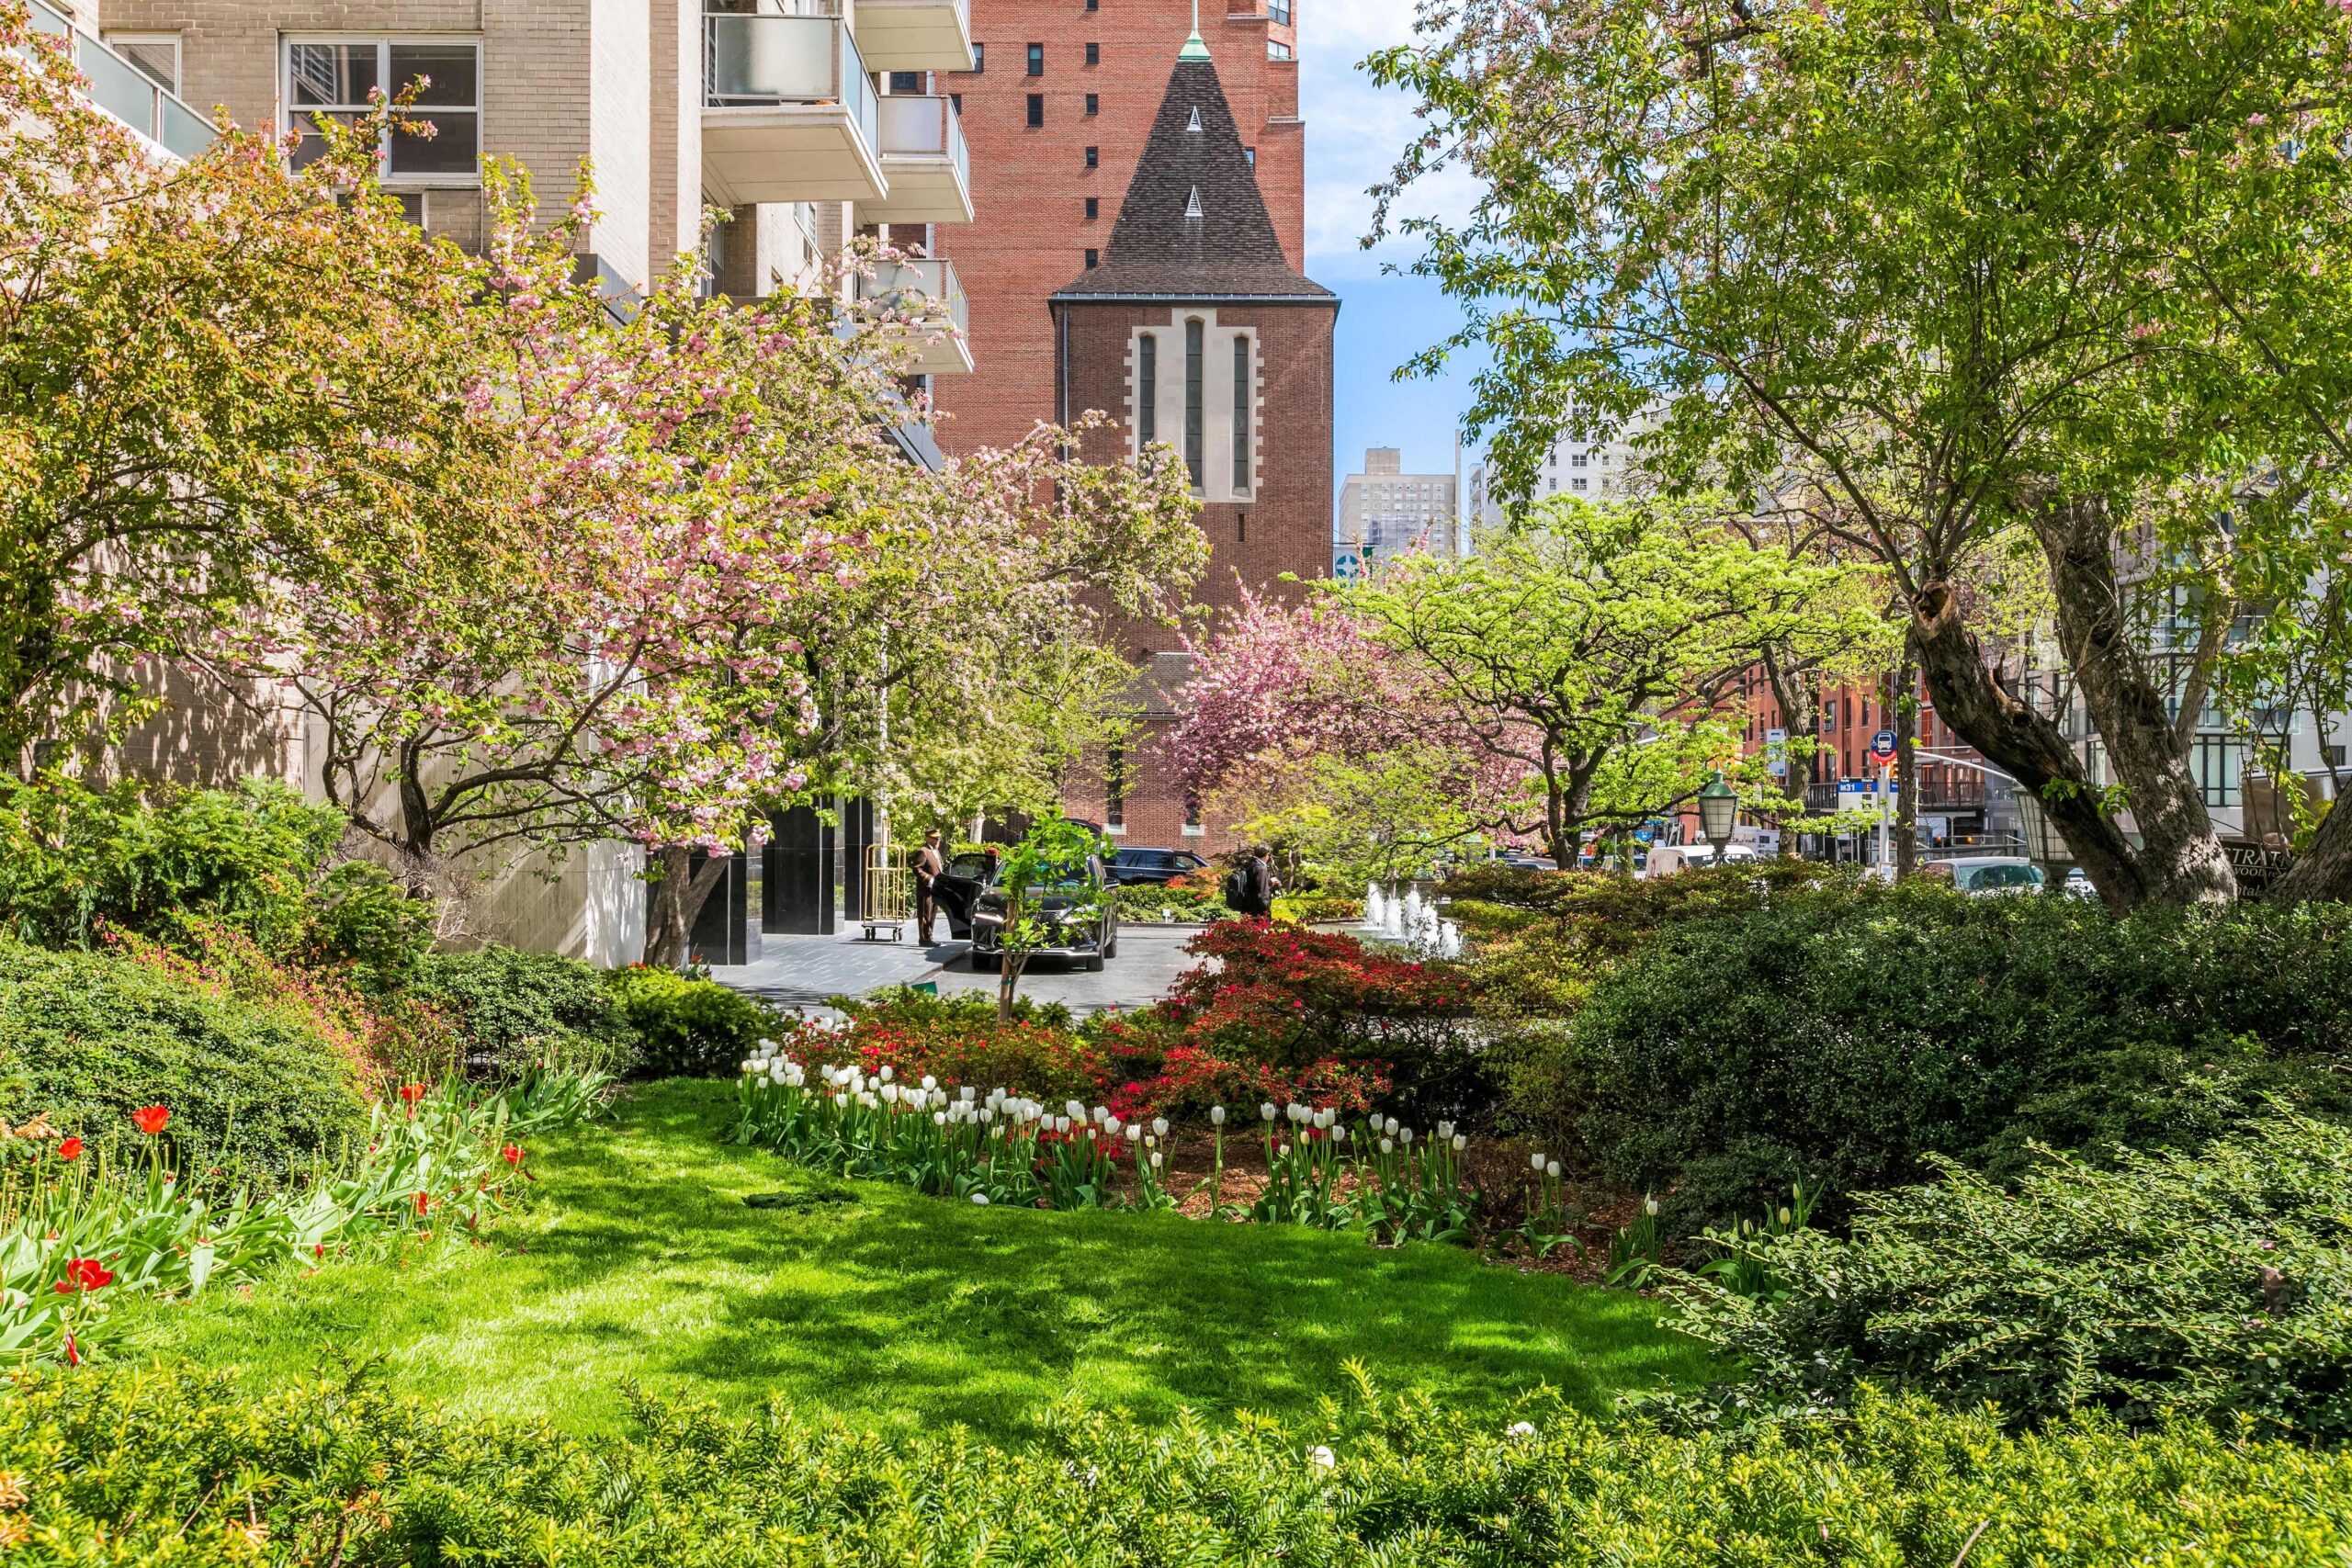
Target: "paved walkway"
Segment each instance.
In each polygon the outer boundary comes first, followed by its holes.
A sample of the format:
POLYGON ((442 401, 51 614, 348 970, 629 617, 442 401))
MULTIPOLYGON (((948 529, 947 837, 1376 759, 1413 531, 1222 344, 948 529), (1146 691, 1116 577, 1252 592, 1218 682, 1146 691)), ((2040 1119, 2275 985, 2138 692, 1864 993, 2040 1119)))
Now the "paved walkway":
MULTIPOLYGON (((761 958, 747 965, 716 967, 713 977, 741 990, 783 1006, 819 1011, 832 996, 859 996, 888 986, 933 982, 944 995, 973 990, 993 995, 1000 978, 992 972, 973 970, 966 942, 943 942, 925 950, 914 942, 898 943, 865 942, 854 932, 836 937, 763 935, 761 958)), ((1097 975, 1055 960, 1035 959, 1023 971, 1020 993, 1041 1001, 1059 1000, 1081 1016, 1110 1008, 1136 1008, 1160 998, 1177 976, 1197 962, 1182 949, 1200 928, 1188 926, 1125 926, 1120 931, 1117 955, 1097 975)))

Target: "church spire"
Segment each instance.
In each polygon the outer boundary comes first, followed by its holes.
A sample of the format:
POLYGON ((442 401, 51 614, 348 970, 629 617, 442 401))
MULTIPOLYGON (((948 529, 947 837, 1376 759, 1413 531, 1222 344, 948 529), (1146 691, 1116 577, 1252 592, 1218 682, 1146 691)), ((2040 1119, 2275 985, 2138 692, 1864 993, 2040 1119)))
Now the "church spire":
POLYGON ((1179 61, 1208 61, 1211 57, 1199 29, 1199 0, 1193 0, 1193 27, 1190 36, 1179 54, 1179 61))

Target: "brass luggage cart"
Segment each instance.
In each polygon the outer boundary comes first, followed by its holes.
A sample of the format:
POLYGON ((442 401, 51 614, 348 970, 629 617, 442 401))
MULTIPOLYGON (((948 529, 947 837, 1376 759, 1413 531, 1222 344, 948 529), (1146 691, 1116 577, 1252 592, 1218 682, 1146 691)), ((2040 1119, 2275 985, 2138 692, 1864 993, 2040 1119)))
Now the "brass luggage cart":
POLYGON ((881 844, 868 847, 863 870, 862 940, 878 941, 883 931, 888 930, 889 942, 899 942, 914 915, 914 875, 908 853, 881 844))

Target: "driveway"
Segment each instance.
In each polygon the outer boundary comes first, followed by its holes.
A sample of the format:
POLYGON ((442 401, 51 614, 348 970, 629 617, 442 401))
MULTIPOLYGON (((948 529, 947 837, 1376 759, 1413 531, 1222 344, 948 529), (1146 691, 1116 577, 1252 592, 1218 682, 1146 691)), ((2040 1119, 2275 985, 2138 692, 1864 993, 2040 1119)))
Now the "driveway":
MULTIPOLYGON (((999 976, 972 967, 967 942, 942 942, 927 949, 913 942, 867 942, 854 933, 841 936, 763 936, 761 958, 747 965, 714 967, 713 977, 735 988, 782 1006, 817 1010, 833 995, 859 996, 893 985, 933 983, 943 995, 974 990, 994 996, 999 976)), ((1198 962, 1182 950, 1200 927, 1127 925, 1119 931, 1118 954, 1097 975, 1055 960, 1033 960, 1021 976, 1020 993, 1038 1001, 1062 1001, 1077 1015, 1144 1006, 1163 997, 1177 976, 1198 962)))

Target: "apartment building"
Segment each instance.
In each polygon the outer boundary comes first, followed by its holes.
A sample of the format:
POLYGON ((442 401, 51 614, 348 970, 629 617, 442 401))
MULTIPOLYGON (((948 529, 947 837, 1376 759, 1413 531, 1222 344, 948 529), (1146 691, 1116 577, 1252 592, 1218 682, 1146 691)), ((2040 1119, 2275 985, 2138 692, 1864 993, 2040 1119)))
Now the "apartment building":
POLYGON ((1459 555, 1464 542, 1458 516, 1460 477, 1453 473, 1404 474, 1399 448, 1371 448, 1366 451, 1363 468, 1342 480, 1334 543, 1333 574, 1351 575, 1403 554, 1416 550, 1448 556, 1459 555))
MULTIPOLYGON (((1548 452, 1529 501, 1564 494, 1593 502, 1622 498, 1638 479, 1638 456, 1631 439, 1639 434, 1639 421, 1607 440, 1588 441, 1564 436, 1548 452)), ((1466 517, 1473 533, 1500 525, 1507 519, 1510 499, 1503 492, 1499 475, 1492 462, 1482 459, 1469 472, 1466 517)))
MULTIPOLYGON (((977 62, 965 0, 76 0, 81 30, 96 33, 84 68, 135 118, 141 91, 158 142, 207 141, 214 105, 242 124, 292 129, 300 162, 322 121, 365 112, 373 94, 415 89, 411 118, 432 135, 396 126, 385 134, 384 183, 419 224, 471 247, 483 242, 482 158, 511 157, 530 170, 541 213, 551 222, 575 203, 582 168, 593 169, 594 219, 578 253, 577 276, 623 299, 699 243, 707 208, 728 214, 712 243, 712 290, 740 299, 814 288, 851 235, 867 232, 929 254, 946 227, 973 220, 972 166, 953 98, 933 90, 939 75, 977 62)), ((476 899, 487 933, 520 945, 617 964, 639 955, 645 919, 639 850, 616 842, 503 867, 476 899)), ((129 734, 107 765, 127 772, 209 784, 263 773, 315 785, 306 727, 289 712, 275 722, 184 682, 168 691, 165 713, 129 734)), ((975 365, 952 263, 922 255, 845 285, 918 307, 918 380, 968 374, 975 365)), ((913 418, 891 434, 910 460, 940 462, 939 451, 913 418)))

